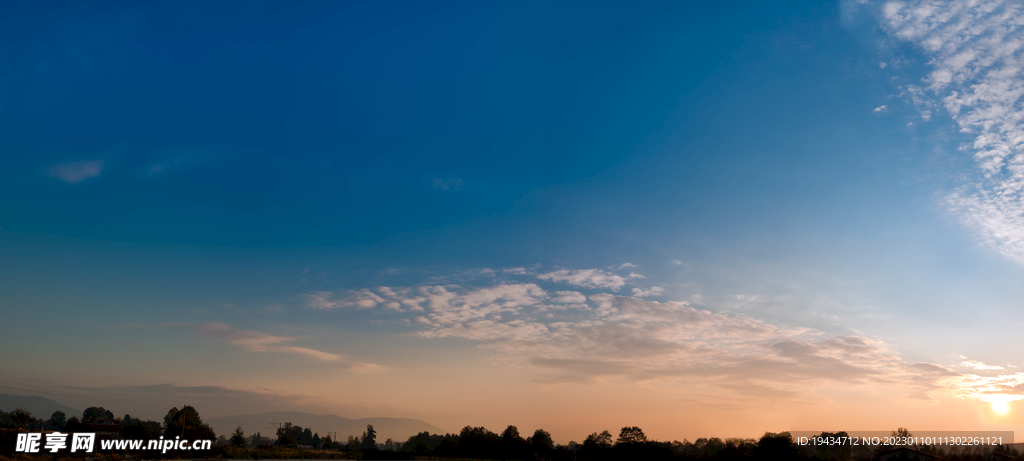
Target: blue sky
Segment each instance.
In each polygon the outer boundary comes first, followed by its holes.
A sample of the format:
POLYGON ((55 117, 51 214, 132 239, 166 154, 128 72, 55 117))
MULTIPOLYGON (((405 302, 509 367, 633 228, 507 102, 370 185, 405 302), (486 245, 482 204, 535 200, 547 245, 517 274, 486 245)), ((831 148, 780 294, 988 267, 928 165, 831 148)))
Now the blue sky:
MULTIPOLYGON (((940 379, 980 375, 967 359, 1009 367, 1021 363, 1013 333, 1024 327, 1019 310, 1024 242, 1012 142, 992 149, 978 139, 1012 138, 1019 124, 994 99, 955 101, 1001 81, 1011 89, 1020 79, 995 72, 1012 65, 1018 28, 998 38, 1010 54, 998 55, 980 41, 950 45, 956 24, 1012 22, 1012 5, 979 12, 918 3, 726 2, 269 2, 213 6, 199 2, 162 5, 5 3, 0 18, 0 302, 8 320, 0 332, 26 346, 0 361, 13 374, 62 386, 152 385, 213 386, 330 401, 338 411, 359 404, 456 428, 513 419, 556 428, 556 440, 596 431, 545 414, 519 415, 502 405, 440 408, 392 397, 415 393, 392 382, 415 375, 444 390, 448 378, 421 373, 428 362, 443 370, 481 370, 481 388, 514 376, 526 395, 552 395, 578 385, 579 405, 606 397, 608 386, 666 386, 657 396, 690 394, 701 385, 737 393, 729 399, 797 398, 766 375, 747 376, 742 387, 693 376, 696 365, 673 355, 674 378, 652 377, 670 365, 644 362, 653 353, 638 342, 594 358, 583 353, 594 323, 647 326, 636 334, 684 347, 658 335, 691 321, 711 325, 708 338, 748 321, 780 355, 763 360, 789 364, 783 343, 823 348, 811 356, 832 357, 827 345, 862 338, 903 363, 941 366, 940 379), (358 381, 391 388, 392 395, 337 395, 331 386, 358 381), (932 13, 953 29, 927 29, 932 13), (537 332, 559 341, 537 349, 537 332), (707 314, 664 314, 663 306, 707 314), (322 361, 339 369, 325 376, 322 361), (301 387, 285 378, 306 376, 301 387)), ((638 403, 608 415, 610 426, 626 415, 662 427, 663 437, 753 435, 810 416, 762 408, 744 422, 687 426, 638 403)), ((822 375, 804 375, 810 388, 830 379, 859 390, 871 380, 822 375)), ((701 345, 725 354, 720 363, 743 369, 738 345, 701 345)), ((686 405, 725 409, 716 390, 686 405)), ((942 400, 948 384, 903 391, 942 400)), ((976 424, 1017 424, 985 415, 976 424)))

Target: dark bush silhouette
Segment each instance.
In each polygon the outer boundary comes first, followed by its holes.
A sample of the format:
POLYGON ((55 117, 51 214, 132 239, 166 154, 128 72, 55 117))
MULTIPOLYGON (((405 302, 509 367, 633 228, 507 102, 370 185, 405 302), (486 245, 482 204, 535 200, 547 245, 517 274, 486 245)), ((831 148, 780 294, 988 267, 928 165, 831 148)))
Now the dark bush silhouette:
POLYGON ((183 439, 187 440, 208 439, 216 439, 216 435, 209 425, 203 422, 199 415, 198 411, 193 407, 186 405, 179 410, 175 407, 170 409, 164 419, 164 437, 171 438, 179 436, 183 439))
POLYGON ((789 432, 776 433, 766 432, 761 438, 755 451, 755 459, 765 461, 788 460, 794 460, 798 458, 798 451, 791 435, 789 432))

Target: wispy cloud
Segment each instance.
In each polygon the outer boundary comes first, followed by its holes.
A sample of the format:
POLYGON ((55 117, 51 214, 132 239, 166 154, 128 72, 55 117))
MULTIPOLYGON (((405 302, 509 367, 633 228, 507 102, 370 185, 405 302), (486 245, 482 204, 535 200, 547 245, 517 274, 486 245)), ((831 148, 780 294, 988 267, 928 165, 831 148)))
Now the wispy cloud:
POLYGON ((926 120, 935 108, 944 108, 963 131, 975 137, 973 142, 963 146, 963 150, 971 152, 978 168, 978 179, 969 182, 947 198, 947 203, 963 221, 977 230, 985 243, 1008 258, 1024 265, 1024 139, 1024 81, 1022 74, 1024 67, 1024 4, 997 0, 958 2, 921 0, 906 2, 888 2, 878 11, 884 28, 893 36, 914 44, 930 57, 931 71, 922 86, 912 85, 903 88, 902 95, 914 103, 926 120))
POLYGON ((877 113, 881 113, 889 111, 887 105, 882 105, 880 106, 875 108, 872 112, 877 113))
POLYGON ((56 164, 47 169, 46 173, 50 176, 68 183, 74 184, 99 175, 103 172, 104 162, 101 160, 92 160, 90 161, 80 161, 56 164))
POLYGON ((286 345, 299 338, 279 336, 257 331, 245 330, 236 330, 230 325, 223 323, 185 324, 184 328, 195 333, 221 339, 236 347, 247 351, 258 352, 272 352, 293 354, 327 362, 335 362, 354 371, 379 371, 385 367, 379 365, 349 361, 342 355, 326 352, 311 348, 286 345))
POLYGON ((443 180, 439 178, 434 178, 431 185, 435 188, 443 190, 448 190, 452 189, 457 190, 461 190, 463 186, 463 180, 456 178, 450 178, 447 180, 443 180))
POLYGON ((308 293, 303 295, 305 299, 307 306, 318 309, 327 310, 353 306, 363 308, 372 308, 385 300, 369 289, 357 290, 349 291, 337 294, 329 291, 319 291, 308 293))

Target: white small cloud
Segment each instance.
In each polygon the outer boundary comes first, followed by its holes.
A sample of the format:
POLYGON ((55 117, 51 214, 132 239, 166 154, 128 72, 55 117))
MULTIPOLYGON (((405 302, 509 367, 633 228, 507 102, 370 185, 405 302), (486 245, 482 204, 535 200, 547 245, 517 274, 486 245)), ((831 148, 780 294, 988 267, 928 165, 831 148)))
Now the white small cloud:
POLYGON ((581 293, 574 291, 556 291, 555 293, 557 296, 552 300, 555 302, 565 304, 585 304, 587 300, 586 296, 581 293))
POLYGON ((103 160, 94 160, 90 161, 82 161, 63 163, 54 165, 46 170, 48 175, 65 182, 73 184, 97 176, 102 172, 104 165, 103 160))
POLYGON ((961 363, 961 365, 973 368, 977 370, 1003 370, 1005 367, 999 366, 986 364, 979 361, 968 360, 961 363))
POLYGON ((661 296, 665 290, 661 287, 653 286, 649 290, 645 290, 638 288, 633 288, 632 291, 634 297, 640 298, 652 296, 661 296))
POLYGON ((878 107, 877 107, 874 109, 873 110, 874 113, 883 113, 888 111, 888 109, 887 105, 882 105, 878 107))
POLYGON ((627 268, 633 268, 638 267, 637 265, 632 263, 627 262, 622 264, 621 264, 618 270, 621 270, 627 268))
POLYGON ((880 62, 879 64, 879 68, 884 69, 888 66, 888 63, 884 62, 880 62))
POLYGON ((537 275, 538 279, 591 288, 606 288, 616 292, 625 285, 626 279, 617 275, 606 272, 596 269, 589 269, 585 270, 561 270, 537 275))
POLYGON ((670 262, 674 265, 681 265, 685 264, 681 261, 677 259, 673 260, 670 262))
POLYGON ((432 182, 432 187, 442 190, 448 190, 452 189, 457 190, 461 190, 463 185, 463 180, 456 178, 450 178, 447 180, 443 180, 439 178, 435 178, 432 182))

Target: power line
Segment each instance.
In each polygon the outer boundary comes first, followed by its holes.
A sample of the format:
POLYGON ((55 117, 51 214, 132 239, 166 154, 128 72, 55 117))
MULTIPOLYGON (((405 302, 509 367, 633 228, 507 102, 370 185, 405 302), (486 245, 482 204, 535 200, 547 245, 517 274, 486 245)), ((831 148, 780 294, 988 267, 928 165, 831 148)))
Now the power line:
POLYGON ((29 389, 6 386, 0 385, 0 388, 25 391, 28 392, 39 393, 51 395, 58 395, 105 402, 112 402, 154 408, 164 408, 156 406, 110 399, 98 398, 74 394, 64 393, 49 391, 44 391, 36 389, 29 389))

